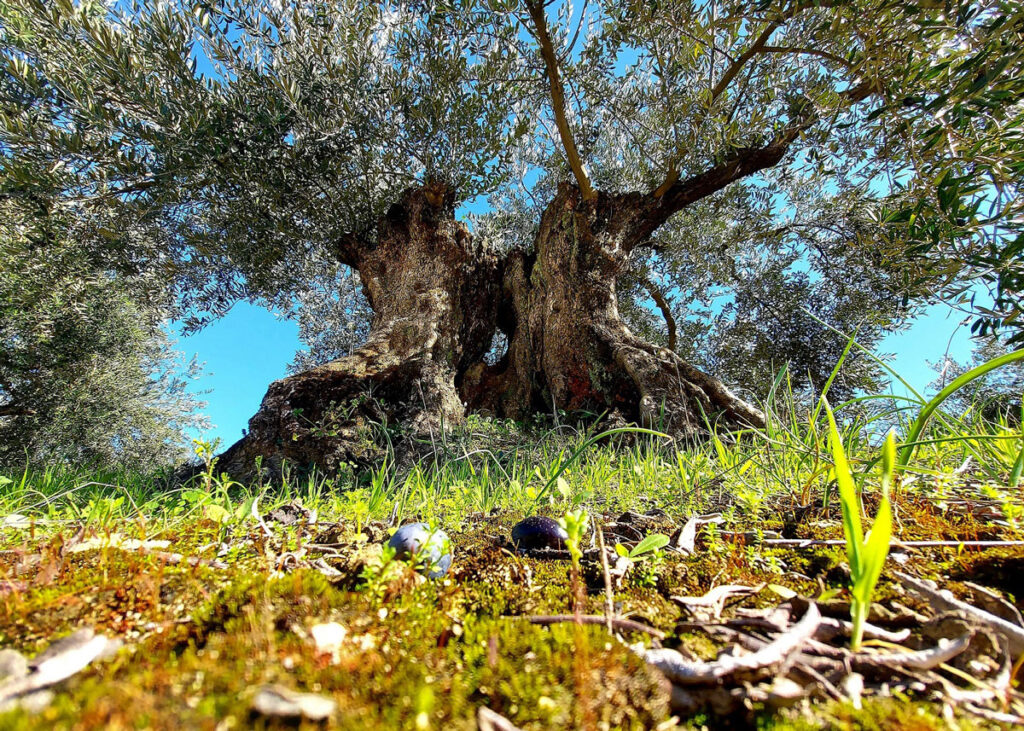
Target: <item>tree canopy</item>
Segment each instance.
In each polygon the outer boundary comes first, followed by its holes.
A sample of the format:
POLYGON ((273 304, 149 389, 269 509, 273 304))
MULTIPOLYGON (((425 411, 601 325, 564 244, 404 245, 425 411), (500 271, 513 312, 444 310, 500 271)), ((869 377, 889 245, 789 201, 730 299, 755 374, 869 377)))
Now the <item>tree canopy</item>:
MULTIPOLYGON (((20 204, 43 198, 62 214, 93 222, 102 234, 86 243, 106 270, 160 279, 171 294, 169 311, 198 327, 245 298, 300 315, 311 350, 303 365, 342 355, 366 330, 367 303, 349 282, 407 191, 419 187, 461 209, 475 239, 494 252, 536 252, 544 213, 568 183, 587 205, 633 200, 639 213, 624 217, 608 256, 615 261, 611 287, 629 324, 697 364, 723 372, 756 393, 776 367, 792 362, 797 377, 822 382, 844 342, 816 322, 819 317, 870 342, 930 298, 965 298, 977 282, 993 286, 995 305, 978 313, 987 327, 1017 326, 1020 248, 1017 181, 1021 12, 1014 3, 794 0, 783 2, 688 2, 684 0, 426 0, 298 2, 147 0, 112 7, 95 0, 11 0, 0 9, 3 108, 0 117, 0 198, 20 204)), ((862 363, 845 376, 849 389, 871 383, 871 369, 862 363)))

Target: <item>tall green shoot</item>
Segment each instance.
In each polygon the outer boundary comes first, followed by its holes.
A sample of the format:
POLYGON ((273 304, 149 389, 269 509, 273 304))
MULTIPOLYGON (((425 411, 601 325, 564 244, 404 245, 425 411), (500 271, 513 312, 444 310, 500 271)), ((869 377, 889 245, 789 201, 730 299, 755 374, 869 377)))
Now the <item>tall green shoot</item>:
POLYGON ((579 571, 580 560, 582 556, 582 547, 583 537, 589 525, 589 515, 584 509, 566 512, 564 516, 558 520, 559 525, 565 530, 568 536, 565 541, 570 554, 575 571, 579 571))
POLYGON ((896 446, 894 433, 890 431, 883 445, 881 459, 881 482, 882 496, 871 530, 864 536, 861 515, 862 510, 840 433, 830 406, 823 397, 822 401, 829 424, 829 443, 835 467, 835 473, 842 513, 847 552, 851 573, 851 618, 853 625, 851 649, 857 652, 860 648, 873 593, 889 550, 892 528, 892 514, 889 493, 896 462, 896 446))

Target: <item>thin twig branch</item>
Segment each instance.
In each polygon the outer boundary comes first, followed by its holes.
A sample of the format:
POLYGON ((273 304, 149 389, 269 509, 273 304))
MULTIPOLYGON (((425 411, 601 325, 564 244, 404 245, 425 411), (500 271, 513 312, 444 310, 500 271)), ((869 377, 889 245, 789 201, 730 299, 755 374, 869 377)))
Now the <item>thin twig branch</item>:
MULTIPOLYGON (((608 619, 602 615, 539 615, 525 618, 532 624, 546 626, 563 623, 572 623, 598 625, 607 625, 608 619)), ((645 633, 659 640, 664 640, 666 636, 663 632, 647 625, 633 620, 618 618, 611 618, 611 625, 616 629, 622 631, 631 631, 645 633)))
POLYGON ((774 46, 763 46, 760 52, 767 53, 808 55, 820 57, 834 62, 842 66, 847 69, 854 69, 855 65, 846 59, 830 52, 818 49, 796 47, 774 46))
POLYGON ((724 93, 735 78, 742 70, 750 59, 761 52, 774 32, 782 25, 782 19, 768 24, 762 31, 747 50, 738 57, 729 67, 711 91, 711 101, 713 102, 724 93))
MULTIPOLYGON (((828 52, 809 49, 799 49, 768 45, 769 41, 776 31, 797 15, 805 10, 831 7, 835 4, 830 0, 797 1, 796 3, 773 19, 768 21, 744 52, 732 60, 730 64, 716 84, 710 89, 710 103, 712 104, 727 91, 732 83, 754 57, 765 53, 796 52, 800 51, 830 58, 851 69, 850 63, 828 52)), ((668 193, 677 182, 680 174, 675 164, 672 164, 664 182, 655 190, 654 195, 659 198, 668 193)))
POLYGON ((593 200, 596 194, 578 151, 567 117, 564 88, 559 73, 557 56, 548 30, 546 14, 543 3, 538 0, 527 0, 526 4, 534 27, 534 35, 538 42, 549 82, 552 107, 557 128, 566 154, 567 160, 579 187, 584 200, 593 200))
POLYGON ((13 417, 32 416, 36 414, 36 410, 17 406, 13 404, 0 406, 0 418, 7 417, 13 417))
POLYGON ((676 351, 677 337, 677 330, 676 323, 671 311, 671 306, 659 288, 652 282, 650 278, 645 276, 641 283, 644 288, 652 298, 659 309, 666 323, 668 343, 667 345, 668 349, 674 352, 676 351))

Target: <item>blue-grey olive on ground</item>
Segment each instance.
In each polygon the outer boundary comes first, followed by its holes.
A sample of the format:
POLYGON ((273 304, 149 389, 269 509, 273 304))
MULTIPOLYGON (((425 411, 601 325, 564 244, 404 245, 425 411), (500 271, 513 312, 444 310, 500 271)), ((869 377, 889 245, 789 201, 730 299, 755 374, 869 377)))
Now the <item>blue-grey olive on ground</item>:
POLYGON ((403 560, 415 559, 419 571, 425 572, 428 578, 438 578, 446 574, 452 563, 452 557, 450 541, 447 535, 439 529, 431 529, 427 523, 412 523, 400 527, 387 543, 395 552, 396 558, 403 560))
POLYGON ((552 518, 541 516, 532 516, 525 519, 514 526, 511 535, 512 543, 518 549, 530 550, 547 549, 565 550, 568 533, 552 518))

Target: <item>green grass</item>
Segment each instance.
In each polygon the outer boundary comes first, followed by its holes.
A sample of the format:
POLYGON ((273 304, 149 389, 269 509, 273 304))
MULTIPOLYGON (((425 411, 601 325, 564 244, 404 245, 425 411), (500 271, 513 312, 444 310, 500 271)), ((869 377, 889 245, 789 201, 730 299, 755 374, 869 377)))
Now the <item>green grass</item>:
MULTIPOLYGON (((616 431, 602 434, 586 428, 541 431, 474 417, 429 458, 402 472, 391 459, 371 471, 333 475, 287 473, 274 481, 242 485, 219 473, 214 460, 207 473, 184 485, 170 486, 164 477, 128 471, 106 472, 55 466, 0 474, 0 515, 18 514, 50 522, 81 521, 98 527, 142 521, 153 534, 200 517, 214 517, 228 525, 250 522, 253 514, 298 499, 327 519, 344 518, 361 522, 415 517, 445 525, 460 524, 470 515, 500 511, 523 515, 539 510, 558 513, 599 504, 611 510, 655 506, 678 518, 700 511, 725 510, 729 519, 753 525, 779 499, 799 505, 831 501, 834 490, 828 419, 820 409, 802 410, 787 390, 784 373, 765 409, 768 421, 764 429, 714 433, 710 439, 690 444, 677 443, 651 432, 616 431)), ((1015 524, 1021 517, 1016 508, 1024 442, 1019 425, 987 421, 974 411, 958 417, 932 408, 930 422, 920 425, 921 408, 908 412, 906 403, 894 397, 884 402, 856 398, 835 408, 841 443, 859 493, 866 482, 878 483, 872 475, 886 427, 893 426, 901 456, 914 449, 914 460, 901 469, 907 491, 942 496, 943 482, 970 477, 982 484, 977 489, 1006 498, 1007 520, 1015 524)))

